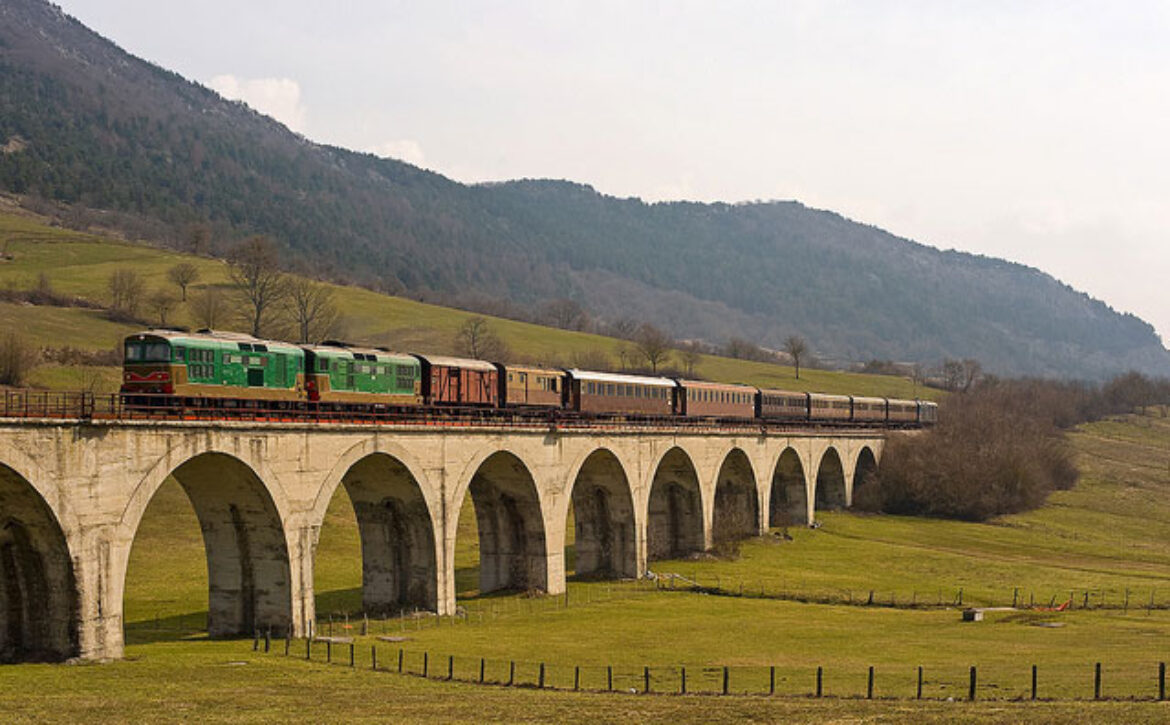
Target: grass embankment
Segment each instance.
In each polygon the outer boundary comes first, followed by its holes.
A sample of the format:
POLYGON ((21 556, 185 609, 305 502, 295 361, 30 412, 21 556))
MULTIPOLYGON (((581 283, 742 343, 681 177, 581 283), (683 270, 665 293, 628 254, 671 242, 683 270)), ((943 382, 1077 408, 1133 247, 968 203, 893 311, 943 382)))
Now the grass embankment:
MULTIPOLYGON (((0 248, 13 257, 0 263, 0 287, 31 288, 43 272, 58 292, 100 302, 108 300, 107 282, 111 273, 120 268, 133 268, 143 277, 149 289, 165 288, 178 291, 167 279, 167 270, 184 260, 198 267, 201 279, 187 292, 191 297, 207 286, 228 285, 227 268, 223 262, 51 227, 36 219, 0 212, 0 248)), ((335 286, 336 302, 345 319, 347 338, 404 351, 453 353, 456 330, 473 314, 352 287, 335 286)), ((696 373, 710 379, 786 389, 910 398, 936 396, 938 392, 919 388, 906 378, 804 369, 798 380, 792 367, 703 355, 696 367, 696 373)), ((71 346, 86 350, 107 350, 116 346, 125 335, 141 327, 110 322, 97 310, 33 306, 0 303, 0 316, 6 329, 17 329, 37 346, 71 346)), ((491 324, 515 359, 567 366, 580 354, 600 350, 616 361, 619 347, 629 344, 613 338, 494 318, 491 324)), ((33 384, 57 388, 77 387, 79 373, 42 367, 32 377, 33 384)), ((192 324, 186 307, 179 305, 168 322, 181 325, 192 324)), ((116 387, 117 376, 106 373, 107 386, 116 387)))

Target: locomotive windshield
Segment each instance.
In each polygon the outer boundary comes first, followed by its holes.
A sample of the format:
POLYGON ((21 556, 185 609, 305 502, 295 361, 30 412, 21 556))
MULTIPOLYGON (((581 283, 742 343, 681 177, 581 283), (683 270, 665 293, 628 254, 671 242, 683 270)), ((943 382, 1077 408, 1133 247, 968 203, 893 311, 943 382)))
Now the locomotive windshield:
POLYGON ((140 362, 165 362, 170 360, 170 344, 165 342, 146 342, 128 341, 125 346, 125 359, 127 363, 140 362))

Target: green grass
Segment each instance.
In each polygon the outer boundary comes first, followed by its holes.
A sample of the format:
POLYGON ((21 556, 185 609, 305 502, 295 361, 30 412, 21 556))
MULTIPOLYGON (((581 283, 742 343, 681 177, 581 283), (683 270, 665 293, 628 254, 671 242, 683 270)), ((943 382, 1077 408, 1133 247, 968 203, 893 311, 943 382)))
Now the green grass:
POLYGON ((626 722, 754 722, 797 721, 945 723, 963 721, 1010 723, 1031 720, 1055 723, 1123 722, 1131 723, 1164 722, 1166 705, 1144 702, 977 703, 805 698, 638 696, 511 689, 439 682, 337 665, 329 666, 274 654, 252 653, 250 643, 199 641, 131 647, 125 661, 100 665, 62 666, 33 665, 5 668, 0 681, 5 723, 78 722, 148 723, 215 722, 261 723, 286 722, 414 723, 551 722, 611 723, 626 722))
MULTIPOLYGON (((200 280, 189 292, 193 294, 205 286, 228 284, 227 267, 220 261, 183 255, 167 250, 49 227, 33 218, 0 212, 0 246, 15 258, 0 263, 0 287, 29 288, 45 273, 55 290, 103 303, 108 300, 107 280, 114 270, 127 266, 141 273, 149 289, 167 287, 177 291, 166 279, 167 270, 180 261, 190 261, 200 269, 200 280)), ((336 300, 345 317, 346 336, 355 341, 381 345, 404 351, 454 353, 454 335, 471 313, 379 294, 361 288, 336 286, 336 300)), ((695 370, 708 379, 787 389, 897 397, 937 397, 937 391, 918 388, 905 378, 803 369, 799 380, 791 367, 703 355, 695 370)), ((85 349, 111 349, 137 327, 106 321, 99 311, 0 304, 0 318, 39 345, 71 345, 85 349)), ((597 335, 567 331, 503 319, 492 319, 492 325, 515 359, 569 367, 578 354, 602 350, 616 360, 619 347, 628 343, 597 335)), ((169 320, 172 324, 191 325, 186 308, 181 304, 169 320)), ((57 380, 34 378, 38 384, 53 385, 57 380)))

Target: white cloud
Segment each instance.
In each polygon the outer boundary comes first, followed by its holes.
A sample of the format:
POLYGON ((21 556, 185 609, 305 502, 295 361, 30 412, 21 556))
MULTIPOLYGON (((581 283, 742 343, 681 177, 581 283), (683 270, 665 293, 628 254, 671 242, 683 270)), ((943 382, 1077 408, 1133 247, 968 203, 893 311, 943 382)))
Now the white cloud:
POLYGON ((261 113, 268 115, 299 133, 305 133, 306 110, 301 101, 301 90, 297 81, 287 78, 239 78, 230 74, 223 74, 213 77, 208 85, 227 99, 241 100, 261 113))
POLYGON ((400 160, 420 167, 424 165, 426 159, 425 154, 421 146, 417 141, 410 139, 396 139, 373 145, 366 150, 380 157, 388 157, 400 160))

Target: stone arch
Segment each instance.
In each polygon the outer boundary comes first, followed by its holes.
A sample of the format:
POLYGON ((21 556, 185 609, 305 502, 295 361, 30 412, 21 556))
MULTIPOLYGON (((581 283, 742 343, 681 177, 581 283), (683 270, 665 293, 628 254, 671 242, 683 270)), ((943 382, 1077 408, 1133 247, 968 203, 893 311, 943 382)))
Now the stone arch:
POLYGON ((649 559, 677 558, 706 548, 701 488, 696 468, 690 456, 681 448, 673 447, 663 455, 654 471, 649 493, 647 520, 647 547, 649 559))
POLYGON ((576 575, 601 578, 634 578, 638 577, 635 509, 629 479, 621 462, 610 449, 600 448, 589 454, 576 471, 571 480, 571 501, 574 512, 576 575))
POLYGON ((358 526, 362 560, 362 603, 367 612, 388 613, 410 608, 438 610, 438 573, 435 525, 431 510, 419 480, 404 462, 387 453, 373 452, 353 462, 339 479, 353 506, 358 526))
MULTIPOLYGON (((219 452, 203 452, 182 462, 169 473, 181 486, 191 503, 202 531, 208 574, 208 633, 213 637, 247 635, 259 629, 287 630, 292 624, 291 563, 283 517, 272 490, 248 464, 232 455, 219 452)), ((127 510, 135 535, 149 499, 142 501, 133 501, 127 510)), ((165 474, 152 486, 140 487, 135 495, 148 490, 152 497, 165 478, 165 474)), ((127 546, 124 556, 128 559, 130 550, 127 546)), ((121 572, 124 580, 126 569, 124 564, 121 572)))
POLYGON ((67 540, 58 519, 46 501, 25 477, 6 465, 0 464, 0 662, 39 661, 58 661, 79 655, 79 593, 67 540))
MULTIPOLYGON (((471 477, 467 487, 472 499, 478 528, 480 561, 479 586, 481 593, 504 589, 548 589, 548 566, 545 528, 539 493, 533 476, 521 459, 510 451, 496 451, 482 460, 471 477)), ((457 513, 452 522, 458 521, 457 513)))
POLYGON ((839 453, 835 447, 829 446, 822 455, 817 470, 817 475, 815 487, 815 506, 817 510, 837 510, 844 509, 847 505, 847 497, 846 482, 843 464, 839 453))
POLYGON ((759 496, 753 467, 745 452, 739 448, 734 448, 724 458, 716 477, 713 523, 712 528, 715 545, 720 546, 736 540, 759 535, 759 496))
POLYGON ((804 466, 800 456, 794 448, 786 447, 778 459, 772 476, 769 511, 769 527, 782 527, 790 525, 806 525, 808 521, 808 496, 804 466))

